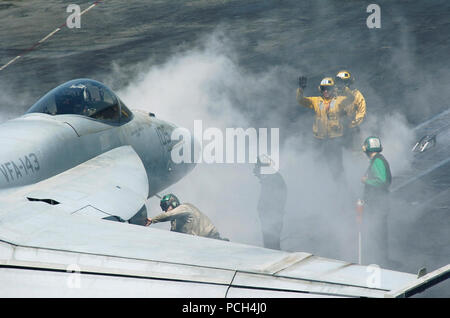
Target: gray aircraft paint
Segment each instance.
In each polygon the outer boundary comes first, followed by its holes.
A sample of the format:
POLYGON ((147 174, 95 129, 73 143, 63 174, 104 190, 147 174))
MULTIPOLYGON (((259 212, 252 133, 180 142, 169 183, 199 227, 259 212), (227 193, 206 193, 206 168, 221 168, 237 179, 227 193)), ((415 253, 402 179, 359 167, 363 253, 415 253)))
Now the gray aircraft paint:
POLYGON ((123 145, 131 145, 143 162, 149 179, 149 196, 151 196, 179 179, 193 168, 194 164, 172 164, 168 146, 163 144, 157 130, 162 128, 170 132, 176 127, 144 112, 134 111, 132 120, 123 124, 107 124, 100 121, 79 115, 51 115, 35 113, 26 114, 18 118, 6 122, 0 125, 0 145, 2 149, 0 156, 0 189, 9 188, 31 184, 43 180, 75 166, 100 154, 123 145))

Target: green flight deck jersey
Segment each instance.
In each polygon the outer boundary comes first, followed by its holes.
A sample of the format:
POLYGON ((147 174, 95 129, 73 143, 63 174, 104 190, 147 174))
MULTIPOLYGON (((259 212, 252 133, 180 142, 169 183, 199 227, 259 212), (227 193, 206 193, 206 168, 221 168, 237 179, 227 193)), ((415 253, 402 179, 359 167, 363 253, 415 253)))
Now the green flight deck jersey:
POLYGON ((365 183, 364 194, 364 200, 369 203, 376 197, 387 194, 389 191, 389 187, 391 183, 392 179, 390 168, 389 164, 382 154, 378 153, 370 160, 369 168, 366 173, 367 178, 364 183, 365 183))

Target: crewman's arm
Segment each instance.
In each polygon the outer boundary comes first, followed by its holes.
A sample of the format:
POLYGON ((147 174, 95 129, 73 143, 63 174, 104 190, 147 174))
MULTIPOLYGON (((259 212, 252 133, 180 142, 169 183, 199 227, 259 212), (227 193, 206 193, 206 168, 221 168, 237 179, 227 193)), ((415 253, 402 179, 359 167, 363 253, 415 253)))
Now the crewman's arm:
POLYGON ((347 88, 346 87, 342 95, 338 95, 337 99, 339 100, 339 102, 341 111, 346 113, 348 117, 353 116, 354 108, 355 96, 351 90, 347 88))
POLYGON ((351 121, 350 128, 352 128, 358 126, 362 123, 365 117, 366 113, 366 103, 364 98, 362 94, 357 90, 355 90, 354 97, 354 103, 356 110, 355 118, 351 121))
POLYGON ((364 183, 373 186, 378 187, 382 186, 386 184, 387 180, 386 166, 384 164, 383 160, 379 159, 381 158, 376 158, 373 163, 372 168, 371 166, 371 171, 374 177, 375 178, 369 179, 370 178, 365 179, 364 183))
POLYGON ((313 109, 314 109, 313 97, 305 97, 303 94, 303 90, 300 88, 298 88, 297 91, 296 98, 299 104, 305 107, 307 107, 313 109))
POLYGON ((152 218, 151 217, 152 223, 154 223, 170 221, 174 220, 178 218, 188 217, 191 212, 184 207, 184 206, 181 205, 169 211, 160 214, 152 218))

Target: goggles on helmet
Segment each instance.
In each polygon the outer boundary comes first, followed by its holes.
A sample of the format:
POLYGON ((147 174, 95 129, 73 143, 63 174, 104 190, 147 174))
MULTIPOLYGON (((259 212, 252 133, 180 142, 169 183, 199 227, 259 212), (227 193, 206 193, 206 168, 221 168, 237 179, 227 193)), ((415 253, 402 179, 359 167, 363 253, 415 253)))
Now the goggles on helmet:
POLYGON ((334 86, 320 86, 320 89, 322 92, 326 90, 328 91, 332 91, 334 88, 334 86))

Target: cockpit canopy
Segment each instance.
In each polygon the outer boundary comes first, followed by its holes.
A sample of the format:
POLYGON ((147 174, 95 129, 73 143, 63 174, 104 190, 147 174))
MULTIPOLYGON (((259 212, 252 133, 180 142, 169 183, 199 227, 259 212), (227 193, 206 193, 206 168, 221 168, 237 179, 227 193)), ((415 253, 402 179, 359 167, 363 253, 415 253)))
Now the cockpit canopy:
POLYGON ((102 83, 89 79, 77 79, 65 83, 53 89, 37 101, 26 113, 43 113, 51 115, 73 114, 86 116, 98 120, 117 123, 122 122, 126 122, 130 120, 132 116, 131 112, 117 96, 107 87, 102 83))

